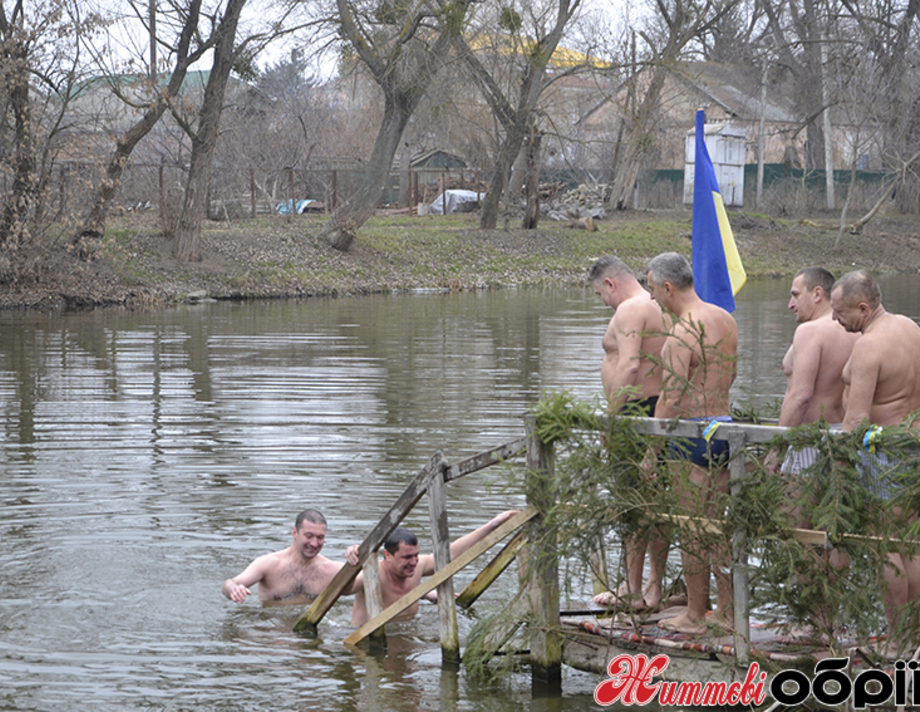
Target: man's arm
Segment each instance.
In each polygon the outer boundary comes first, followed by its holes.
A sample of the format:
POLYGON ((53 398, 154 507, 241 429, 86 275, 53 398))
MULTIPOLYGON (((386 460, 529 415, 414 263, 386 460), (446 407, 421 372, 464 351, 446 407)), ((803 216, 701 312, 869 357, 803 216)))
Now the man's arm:
POLYGON ((639 310, 623 305, 616 313, 608 328, 617 345, 617 361, 612 380, 608 385, 608 394, 610 401, 610 411, 614 412, 631 397, 630 388, 639 384, 643 318, 639 310))
POLYGON ((243 602, 251 593, 250 586, 260 582, 265 576, 269 567, 270 555, 263 555, 254 560, 245 570, 236 576, 226 580, 221 588, 224 596, 233 601, 239 603, 243 602))
MULTIPOLYGON (((472 532, 461 537, 452 543, 450 547, 451 559, 455 559, 519 512, 519 510, 508 510, 497 516, 487 523, 472 532)), ((422 576, 427 576, 435 573, 434 555, 425 555, 420 557, 418 567, 421 571, 422 576)))
POLYGON ((874 400, 881 363, 871 340, 864 335, 854 345, 849 364, 850 381, 846 405, 846 413, 843 420, 842 431, 853 431, 864 419, 869 417, 874 400))
POLYGON ((821 360, 822 348, 820 340, 811 330, 802 325, 796 331, 793 340, 794 359, 791 376, 788 382, 779 418, 779 426, 794 427, 802 424, 813 399, 821 360))

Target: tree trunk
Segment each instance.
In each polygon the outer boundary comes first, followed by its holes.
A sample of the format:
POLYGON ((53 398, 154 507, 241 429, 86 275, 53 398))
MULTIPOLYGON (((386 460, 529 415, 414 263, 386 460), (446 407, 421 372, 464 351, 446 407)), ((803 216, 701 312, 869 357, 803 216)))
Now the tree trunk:
POLYGON ((501 145, 493 170, 493 175, 483 201, 480 216, 480 229, 496 229, 502 198, 512 166, 520 150, 525 132, 524 128, 516 122, 506 135, 501 145))
MULTIPOLYGON (((90 242, 104 236, 107 215, 126 165, 135 147, 156 125, 172 100, 177 96, 187 73, 188 66, 200 56, 203 48, 189 56, 189 49, 192 37, 197 30, 201 0, 192 0, 176 52, 177 56, 176 65, 164 94, 159 96, 147 109, 144 114, 117 142, 115 150, 106 170, 106 176, 99 189, 92 205, 72 239, 72 244, 77 245, 85 257, 95 248, 90 242)), ((157 92, 155 68, 151 66, 151 91, 157 92)), ((151 43, 151 62, 155 57, 153 37, 151 43)), ((151 20, 156 14, 151 12, 151 20)))
POLYGON ((6 80, 9 84, 8 97, 9 105, 14 117, 14 176, 11 188, 5 198, 5 204, 0 224, 0 246, 6 247, 19 244, 28 233, 25 222, 35 198, 36 171, 33 138, 33 131, 29 92, 29 77, 24 48, 18 47, 14 53, 5 53, 4 60, 10 68, 5 70, 6 80))
POLYGON ((525 148, 526 158, 526 204, 522 227, 526 229, 537 229, 540 214, 539 183, 541 160, 541 151, 542 135, 536 131, 531 134, 525 148))
POLYGON ((383 195, 395 152, 417 102, 411 102, 394 86, 385 91, 384 116, 376 138, 374 148, 361 185, 355 193, 335 210, 321 233, 321 238, 336 250, 347 251, 353 242, 356 232, 373 214, 383 195))
POLYGON ((627 210, 632 204, 634 187, 639 170, 643 163, 649 147, 652 143, 650 133, 651 120, 665 82, 667 68, 661 64, 654 66, 652 78, 641 102, 638 107, 631 127, 627 134, 623 152, 618 160, 610 198, 610 205, 618 210, 627 210))
POLYGON ((203 102, 198 115, 198 127, 192 136, 192 151, 189 174, 182 212, 178 223, 175 256, 182 261, 200 261, 200 243, 201 227, 206 213, 209 185, 214 153, 219 133, 219 124, 228 81, 235 57, 235 40, 238 21, 246 0, 229 0, 224 16, 217 31, 217 36, 214 47, 214 59, 206 87, 203 102))

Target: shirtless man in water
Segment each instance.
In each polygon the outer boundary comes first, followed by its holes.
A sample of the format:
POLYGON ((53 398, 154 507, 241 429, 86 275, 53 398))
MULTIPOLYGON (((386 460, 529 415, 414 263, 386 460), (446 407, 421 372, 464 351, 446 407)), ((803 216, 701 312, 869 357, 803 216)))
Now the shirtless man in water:
MULTIPOLYGON (((653 257, 646 270, 651 297, 673 316, 673 324, 661 352, 663 371, 662 387, 655 414, 657 418, 676 418, 706 421, 730 420, 729 392, 736 375, 738 331, 735 319, 723 308, 703 301, 695 291, 691 266, 684 256, 671 252, 653 257)), ((672 486, 682 506, 695 516, 716 517, 715 496, 726 492, 728 485, 728 442, 716 439, 688 438, 686 448, 673 441, 666 450, 670 465, 672 486)), ((730 576, 724 568, 728 558, 725 552, 704 550, 698 541, 682 541, 682 556, 687 593, 687 609, 676 616, 660 621, 659 626, 689 634, 705 634, 711 556, 715 561, 714 570, 718 586, 717 619, 723 627, 731 627, 732 588, 730 576)), ((654 467, 654 459, 649 457, 649 467, 654 467)))
MULTIPOLYGON (((854 431, 865 421, 878 426, 896 426, 920 408, 920 327, 908 317, 887 312, 881 302, 881 293, 874 278, 863 269, 845 275, 836 282, 831 293, 832 317, 849 332, 861 333, 842 372, 843 383, 848 387, 843 431, 854 431)), ((920 556, 910 556, 901 550, 889 553, 889 564, 884 571, 885 584, 883 595, 889 632, 886 655, 898 655, 896 636, 908 604, 920 595, 920 556)), ((882 500, 890 499, 895 492, 884 471, 898 465, 881 453, 864 456, 863 473, 870 491, 882 500)), ((894 508, 894 516, 901 516, 900 508, 894 508)), ((920 420, 913 427, 920 427, 920 420)))
MULTIPOLYGON (((661 309, 639 282, 630 268, 616 256, 606 256, 595 261, 587 278, 604 304, 615 310, 606 330, 602 343, 605 354, 601 367, 601 376, 611 415, 624 411, 629 414, 653 417, 661 386, 661 370, 653 360, 658 358, 667 332, 661 309)), ((624 603, 638 610, 654 609, 659 605, 662 594, 661 590, 669 544, 656 527, 637 531, 624 542, 626 579, 616 592, 604 591, 592 599, 599 605, 612 606, 624 603), (646 551, 651 544, 649 580, 644 590, 642 584, 646 551)))
POLYGON ((250 587, 258 583, 258 596, 263 605, 307 603, 320 594, 344 564, 335 562, 320 554, 324 544, 327 524, 323 515, 315 509, 306 509, 297 516, 292 532, 293 538, 292 544, 284 549, 258 557, 241 573, 225 581, 222 588, 223 595, 240 604, 251 594, 250 587))
MULTIPOLYGON (((434 555, 419 555, 419 541, 411 531, 403 527, 397 527, 384 544, 384 557, 378 563, 379 576, 383 608, 387 608, 419 585, 423 576, 429 576, 435 573, 434 555)), ((484 525, 454 541, 450 546, 451 559, 455 559, 515 515, 519 510, 508 510, 497 516, 484 525)), ((367 622, 368 616, 363 583, 363 573, 359 573, 352 588, 355 594, 351 624, 359 626, 367 622)), ((358 546, 351 546, 345 552, 346 559, 353 564, 358 563, 358 546)), ((418 612, 418 601, 400 613, 400 618, 410 618, 418 612)))

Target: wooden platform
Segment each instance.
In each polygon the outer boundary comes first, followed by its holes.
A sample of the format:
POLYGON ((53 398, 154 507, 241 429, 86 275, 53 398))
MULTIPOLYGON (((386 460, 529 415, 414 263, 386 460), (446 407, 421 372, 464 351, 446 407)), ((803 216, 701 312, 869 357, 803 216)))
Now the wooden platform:
MULTIPOLYGON (((593 615, 563 613, 561 619, 564 639, 563 646, 563 662, 579 669, 606 675, 609 661, 620 654, 668 655, 671 661, 665 679, 706 681, 713 680, 734 680, 745 672, 737 666, 732 636, 720 634, 714 626, 711 635, 692 636, 658 627, 658 622, 680 613, 683 608, 676 606, 651 613, 614 613, 601 608, 593 615)), ((754 625, 751 629, 752 659, 778 669, 797 663, 813 662, 832 655, 828 647, 785 634, 780 629, 754 625)), ((844 639, 837 641, 854 661, 859 661, 866 651, 856 646, 856 642, 844 639)))

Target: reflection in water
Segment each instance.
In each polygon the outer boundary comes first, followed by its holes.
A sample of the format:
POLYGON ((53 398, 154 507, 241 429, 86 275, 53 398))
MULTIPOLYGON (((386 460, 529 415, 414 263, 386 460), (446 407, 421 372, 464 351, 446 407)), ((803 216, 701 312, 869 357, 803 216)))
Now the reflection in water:
MULTIPOLYGON (((221 583, 257 555, 287 546, 294 514, 309 505, 323 510, 330 522, 324 553, 338 559, 347 545, 360 540, 435 450, 454 460, 521 435, 521 416, 545 391, 566 389, 587 400, 600 396, 601 339, 610 313, 589 290, 573 289, 280 302, 203 304, 146 314, 107 310, 82 313, 0 314, 0 542, 0 710, 178 708, 368 709, 593 709, 594 676, 567 670, 563 699, 533 699, 526 674, 492 685, 440 670, 436 607, 424 606, 417 620, 391 627, 390 654, 381 658, 347 649, 340 642, 349 632, 350 601, 336 604, 312 640, 291 633, 298 610, 229 604, 219 593, 221 583)), ((742 355, 733 399, 766 404, 785 390, 779 365, 795 325, 786 308, 788 284, 751 282, 742 292, 738 310, 742 355)), ((453 482, 448 487, 451 532, 460 535, 522 500, 503 488, 506 475, 498 471, 453 482)), ((514 582, 500 582, 477 606, 497 606, 514 582)), ((428 517, 423 506, 407 522, 424 535, 428 517)), ((473 615, 460 615, 462 635, 473 625, 473 615)), ((895 302, 885 285, 888 308, 912 313, 895 302)), ((903 288, 915 305, 915 284, 903 288)), ((456 585, 463 586, 474 573, 463 573, 456 585)))

